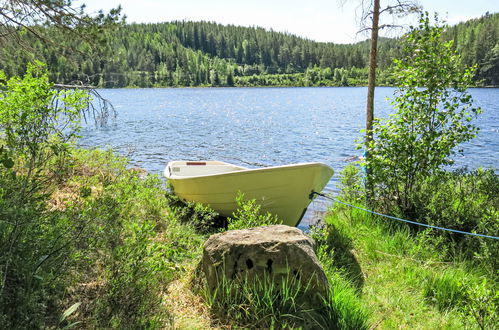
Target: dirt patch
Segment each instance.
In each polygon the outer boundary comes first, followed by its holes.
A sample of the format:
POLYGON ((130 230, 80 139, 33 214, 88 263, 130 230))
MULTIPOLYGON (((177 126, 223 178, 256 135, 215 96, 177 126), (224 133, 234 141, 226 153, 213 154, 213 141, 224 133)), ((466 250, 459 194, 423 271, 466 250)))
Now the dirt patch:
POLYGON ((209 311, 202 298, 194 294, 190 288, 191 276, 186 276, 182 278, 171 282, 168 287, 165 299, 165 303, 169 311, 173 314, 174 320, 174 328, 177 329, 221 329, 220 328, 212 326, 212 321, 209 315, 209 311))

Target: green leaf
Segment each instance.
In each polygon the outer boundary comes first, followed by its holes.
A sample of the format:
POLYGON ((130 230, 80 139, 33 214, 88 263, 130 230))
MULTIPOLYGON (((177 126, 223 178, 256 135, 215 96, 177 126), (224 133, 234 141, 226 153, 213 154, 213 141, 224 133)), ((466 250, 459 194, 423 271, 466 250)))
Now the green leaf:
POLYGON ((77 302, 64 311, 61 317, 60 322, 62 322, 68 317, 72 314, 80 307, 81 303, 82 302, 77 302))
POLYGON ((14 165, 14 161, 10 158, 6 158, 1 161, 4 167, 9 169, 13 167, 14 165))

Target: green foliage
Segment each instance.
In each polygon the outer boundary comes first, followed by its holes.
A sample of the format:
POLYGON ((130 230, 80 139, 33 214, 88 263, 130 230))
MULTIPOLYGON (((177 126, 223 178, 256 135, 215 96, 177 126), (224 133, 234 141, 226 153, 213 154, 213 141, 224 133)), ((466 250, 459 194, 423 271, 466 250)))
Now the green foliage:
POLYGON ((104 28, 117 22, 119 18, 121 8, 113 9, 106 15, 101 11, 96 15, 92 17, 84 12, 85 4, 75 8, 71 0, 61 0, 57 1, 43 0, 36 1, 20 0, 5 0, 2 4, 3 10, 0 19, 0 25, 4 33, 0 36, 0 44, 6 43, 9 38, 16 39, 16 33, 22 36, 30 34, 42 41, 47 42, 47 37, 43 32, 42 26, 50 26, 52 31, 62 30, 67 33, 71 32, 73 37, 76 35, 83 39, 80 33, 85 32, 85 37, 89 39, 93 37, 97 39, 104 28))
POLYGON ((196 229, 200 233, 214 233, 218 228, 226 226, 226 221, 215 211, 209 207, 197 202, 185 202, 173 193, 167 193, 166 196, 170 207, 173 212, 175 218, 184 224, 188 224, 196 229))
MULTIPOLYGON (((83 220, 93 221, 89 228, 93 235, 101 235, 106 238, 95 242, 97 248, 106 254, 103 256, 104 268, 103 285, 92 316, 97 326, 114 328, 133 327, 159 328, 168 317, 166 311, 161 308, 161 298, 157 290, 172 280, 176 268, 177 254, 172 252, 173 247, 167 242, 157 239, 158 235, 157 228, 165 215, 159 212, 166 210, 166 199, 162 198, 161 182, 156 178, 148 178, 143 181, 134 175, 122 172, 114 182, 104 187, 100 194, 79 211, 83 220)), ((179 248, 178 253, 185 253, 179 248)), ((92 249, 85 251, 92 253, 92 249)))
MULTIPOLYGON (((441 227, 493 236, 499 235, 498 219, 499 202, 498 198, 499 176, 492 170, 478 169, 470 172, 461 169, 451 172, 439 172, 419 181, 418 188, 408 197, 413 205, 414 213, 409 216, 416 221, 441 227)), ((401 235, 401 240, 394 244, 393 251, 403 249, 407 240, 415 239, 425 245, 431 245, 439 249, 440 258, 453 259, 457 255, 461 258, 479 261, 482 268, 490 274, 494 274, 498 267, 499 253, 497 240, 480 238, 466 235, 450 233, 445 231, 428 229, 424 230, 420 227, 415 227, 411 238, 411 233, 401 234, 406 225, 395 221, 382 218, 375 220, 386 223, 389 230, 394 230, 401 235), (414 237, 414 232, 419 234, 414 237)), ((340 177, 341 189, 340 199, 360 206, 365 207, 364 188, 362 184, 362 175, 356 166, 352 165, 345 167, 340 177)), ((349 211, 357 218, 370 217, 363 211, 353 209, 349 211)), ((339 244, 342 239, 333 239, 339 244)), ((320 239, 328 238, 328 233, 320 239)), ((341 207, 337 205, 335 209, 341 207)))
POLYGON ((487 280, 483 279, 482 283, 473 284, 467 288, 466 292, 468 300, 462 307, 462 311, 464 315, 471 324, 476 324, 482 329, 491 329, 497 326, 499 322, 499 293, 497 290, 497 285, 488 285, 487 280))
MULTIPOLYGON (((462 327, 466 324, 471 327, 490 328, 497 324, 497 241, 462 235, 450 234, 436 230, 413 231, 408 225, 372 215, 365 212, 337 204, 331 210, 322 227, 313 229, 312 234, 318 245, 318 255, 330 278, 332 272, 341 279, 346 280, 357 289, 361 299, 371 307, 374 314, 383 320, 383 326, 388 328, 400 326, 434 328, 439 326, 462 327), (410 319, 418 321, 412 326, 410 319), (386 310, 390 310, 390 316, 386 316, 386 310)), ((497 236, 497 175, 492 171, 478 170, 473 172, 457 171, 430 176, 415 196, 411 197, 417 207, 418 220, 441 225, 445 223, 452 228, 477 231, 478 223, 484 223, 479 227, 486 233, 497 236)), ((365 202, 356 200, 359 191, 358 184, 360 176, 356 167, 345 170, 341 179, 342 185, 341 198, 365 208, 365 202)))
MULTIPOLYGON (((493 236, 499 236, 499 190, 499 176, 492 170, 479 169, 471 172, 461 170, 433 175, 421 181, 417 190, 413 192, 410 198, 414 206, 418 219, 432 225, 472 232, 493 236)), ((431 236, 442 236, 447 238, 445 243, 447 251, 451 253, 452 249, 461 251, 468 257, 483 261, 486 268, 493 273, 498 266, 499 254, 499 244, 497 240, 480 238, 462 235, 452 235, 438 231, 431 233, 431 236)))
POLYGON ((418 189, 422 180, 438 172, 446 165, 452 164, 451 158, 460 144, 473 138, 478 130, 470 121, 481 112, 479 108, 473 107, 471 95, 465 90, 471 85, 474 68, 461 70, 459 66, 459 57, 452 50, 452 42, 442 43, 440 39, 443 28, 438 26, 432 27, 427 13, 421 16, 419 26, 404 37, 404 56, 402 60, 396 60, 398 88, 394 104, 397 112, 384 122, 376 120, 374 124, 374 140, 368 147, 370 155, 367 165, 372 173, 369 180, 374 189, 374 199, 386 210, 406 216, 414 216, 414 206, 410 196, 418 189))
POLYGON ((331 281, 331 289, 327 296, 318 300, 314 306, 310 306, 310 296, 316 294, 294 277, 286 277, 278 284, 269 276, 252 280, 247 279, 238 281, 222 278, 216 289, 212 292, 206 289, 204 295, 213 316, 223 324, 229 324, 233 326, 254 328, 305 329, 367 329, 366 313, 360 309, 358 303, 344 287, 345 282, 340 280, 331 281))
POLYGON ((58 93, 52 89, 52 85, 48 79, 48 73, 43 63, 29 64, 27 71, 23 78, 13 77, 8 80, 1 78, 4 74, 0 73, 0 127, 3 133, 3 146, 11 153, 26 160, 30 171, 43 164, 51 158, 65 152, 78 133, 81 113, 86 107, 89 101, 88 95, 83 91, 65 91, 58 93))
POLYGON ((88 101, 87 93, 52 90, 45 70, 41 64, 30 66, 24 78, 0 79, 0 140, 2 165, 0 169, 0 328, 46 328, 74 326, 116 328, 163 328, 172 322, 169 312, 163 305, 163 295, 169 282, 183 271, 181 264, 199 253, 202 239, 189 228, 179 225, 169 207, 162 181, 152 175, 142 180, 136 173, 126 169, 127 162, 110 151, 76 151, 72 144, 78 133, 80 116, 88 101))
POLYGON ((243 229, 261 226, 265 226, 282 223, 276 216, 269 213, 263 214, 260 212, 261 207, 254 198, 246 201, 243 193, 239 193, 236 199, 238 205, 238 209, 233 213, 232 218, 228 218, 228 230, 232 230, 243 229))
POLYGON ((87 101, 86 95, 79 92, 56 93, 51 89, 46 70, 42 64, 28 65, 28 71, 23 78, 13 77, 8 80, 0 72, 0 120, 2 160, 0 171, 0 324, 11 325, 17 324, 22 327, 38 327, 42 325, 45 312, 54 307, 44 302, 59 289, 63 281, 59 279, 67 264, 66 259, 71 252, 69 244, 78 234, 77 228, 73 227, 67 215, 56 212, 46 212, 50 188, 44 185, 65 162, 70 146, 78 130, 79 116, 87 101), (62 102, 65 106, 58 106, 58 102, 62 102))
MULTIPOLYGON (((365 85, 367 81, 367 62, 369 46, 366 41, 348 45, 315 42, 287 34, 262 29, 220 25, 213 22, 177 22, 150 24, 129 24, 116 29, 97 33, 99 40, 106 39, 106 47, 96 48, 90 38, 71 37, 54 29, 45 30, 41 25, 37 30, 66 48, 61 52, 61 48, 43 42, 29 33, 21 37, 23 42, 34 49, 37 57, 49 64, 51 80, 61 83, 82 82, 86 84, 102 87, 200 86, 352 86, 365 85)), ((497 49, 499 14, 495 13, 448 28, 444 33, 443 40, 454 40, 453 48, 462 54, 464 65, 478 65, 477 78, 487 84, 497 84, 497 49)), ((25 70, 25 63, 33 61, 33 55, 18 45, 15 37, 3 42, 11 47, 0 48, 0 67, 9 75, 21 75, 25 70)), ((378 85, 397 85, 391 74, 396 71, 391 68, 392 60, 400 57, 399 39, 380 38, 378 48, 379 60, 378 85)))
POLYGON ((341 196, 342 200, 352 203, 362 203, 365 198, 365 188, 362 179, 361 174, 357 165, 352 164, 348 164, 340 173, 340 183, 339 188, 341 192, 341 196))
POLYGON ((443 37, 447 40, 454 40, 453 48, 462 55, 463 64, 467 66, 478 65, 477 74, 475 78, 478 80, 483 80, 484 84, 498 86, 499 84, 499 48, 497 39, 499 38, 499 14, 486 12, 481 18, 472 19, 449 28, 445 32, 443 37))
POLYGON ((489 283, 485 277, 480 277, 472 276, 460 269, 455 269, 451 268, 439 273, 432 273, 423 280, 423 293, 428 302, 437 306, 440 310, 447 311, 454 308, 458 310, 465 321, 471 325, 476 325, 481 329, 488 329, 493 328, 499 320, 499 297, 494 283, 489 283))
MULTIPOLYGON (((51 70, 50 80, 68 84, 77 81, 96 86, 109 88, 130 86, 146 87, 165 86, 343 86, 364 82, 368 72, 364 69, 369 46, 364 42, 353 45, 340 45, 320 43, 285 34, 257 28, 236 27, 204 22, 173 22, 157 24, 129 24, 119 29, 102 34, 108 40, 106 49, 93 50, 89 44, 78 39, 70 39, 56 33, 57 40, 67 46, 80 51, 72 54, 68 58, 61 56, 60 48, 47 46, 30 34, 24 37, 26 43, 34 46, 40 58, 47 62, 51 70)), ((9 75, 21 74, 24 70, 24 64, 32 59, 32 55, 13 45, 14 51, 1 53, 0 69, 4 69, 9 75)), ((386 46, 379 50, 382 54, 395 51, 395 42, 384 40, 386 46)))
POLYGON ((63 260, 59 257, 66 254, 65 240, 71 237, 73 233, 67 232, 65 220, 44 213, 44 199, 37 196, 20 194, 21 189, 24 185, 24 179, 10 174, 13 172, 0 169, 0 291, 0 324, 2 328, 11 328, 15 326, 27 328, 38 328, 42 326, 44 314, 49 306, 45 303, 59 286, 52 281, 59 276, 59 269, 63 260), (58 236, 64 239, 58 241, 58 236), (61 254, 56 253, 61 249, 61 254))

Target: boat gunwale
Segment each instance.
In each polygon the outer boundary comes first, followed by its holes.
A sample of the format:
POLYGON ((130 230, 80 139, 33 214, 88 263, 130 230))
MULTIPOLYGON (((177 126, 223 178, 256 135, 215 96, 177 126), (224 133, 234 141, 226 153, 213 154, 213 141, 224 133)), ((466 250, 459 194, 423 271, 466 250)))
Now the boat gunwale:
MULTIPOLYGON (((173 162, 169 162, 166 167, 164 173, 165 177, 170 180, 182 180, 202 178, 209 177, 214 177, 236 175, 245 175, 250 174, 253 172, 265 172, 277 170, 279 169, 284 170, 292 170, 297 168, 312 167, 318 166, 327 168, 332 169, 329 165, 319 162, 307 162, 291 164, 272 166, 268 167, 256 168, 245 168, 241 170, 226 172, 210 174, 199 175, 183 176, 174 176, 173 178, 171 174, 167 175, 167 170, 173 162)), ((228 163, 225 163, 225 164, 238 167, 240 166, 228 163)))

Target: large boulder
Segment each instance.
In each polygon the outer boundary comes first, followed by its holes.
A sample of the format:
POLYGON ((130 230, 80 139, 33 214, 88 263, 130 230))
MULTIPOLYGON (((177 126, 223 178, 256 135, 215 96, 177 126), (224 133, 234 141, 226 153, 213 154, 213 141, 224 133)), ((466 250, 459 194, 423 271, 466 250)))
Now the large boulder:
POLYGON ((324 295, 328 288, 327 279, 314 251, 315 242, 300 230, 296 228, 283 225, 275 225, 271 226, 259 227, 249 229, 228 231, 213 235, 205 242, 203 251, 202 266, 210 290, 214 290, 224 275, 226 279, 233 280, 261 278, 266 276, 279 283, 286 277, 290 277, 299 280, 302 284, 307 285, 317 293, 324 295))

